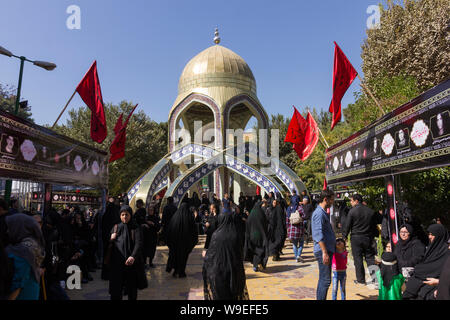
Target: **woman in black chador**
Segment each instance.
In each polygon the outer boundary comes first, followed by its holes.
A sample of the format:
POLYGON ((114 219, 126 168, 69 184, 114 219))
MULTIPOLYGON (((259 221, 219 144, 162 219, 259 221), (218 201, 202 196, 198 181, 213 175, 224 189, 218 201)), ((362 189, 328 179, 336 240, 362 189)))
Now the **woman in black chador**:
POLYGON ((169 254, 166 271, 170 273, 174 269, 173 277, 176 277, 177 275, 181 278, 186 277, 185 270, 189 254, 198 242, 198 235, 193 215, 189 209, 189 203, 182 203, 179 209, 175 213, 170 221, 167 232, 167 244, 169 248, 169 254))
POLYGON ((240 237, 236 228, 233 214, 220 214, 218 217, 218 227, 212 236, 211 242, 203 264, 204 296, 205 300, 249 300, 248 292, 246 286, 246 281, 240 237))
POLYGON ((267 229, 268 223, 264 212, 261 206, 262 202, 261 200, 256 203, 251 211, 246 223, 244 250, 244 260, 253 263, 253 270, 258 272, 258 266, 260 263, 264 269, 266 266, 269 255, 269 245, 267 235, 267 229))
POLYGON ((151 203, 149 208, 149 212, 147 213, 144 207, 143 199, 139 199, 135 202, 138 209, 135 214, 135 218, 137 223, 141 226, 143 235, 143 252, 142 256, 145 264, 148 257, 148 267, 155 267, 152 262, 154 258, 156 252, 158 232, 160 227, 159 217, 155 213, 156 207, 156 203, 151 203))
POLYGON ((422 261, 415 266, 413 275, 406 284, 406 289, 403 295, 403 299, 424 300, 433 300, 434 298, 433 294, 436 288, 433 286, 426 284, 427 278, 432 278, 439 279, 449 251, 448 246, 448 233, 444 226, 440 224, 433 224, 428 227, 430 242, 426 250, 422 261))
POLYGON ((122 300, 124 286, 130 300, 137 300, 137 291, 141 274, 141 269, 139 265, 143 263, 141 254, 142 242, 142 233, 139 226, 131 219, 132 215, 132 210, 129 206, 125 205, 120 208, 120 218, 121 222, 113 227, 111 231, 111 240, 113 243, 113 248, 111 253, 110 270, 110 289, 111 300, 122 300))
POLYGON ((278 201, 274 199, 270 205, 268 212, 268 228, 269 250, 269 254, 273 257, 273 261, 279 261, 280 252, 284 245, 286 235, 285 230, 285 221, 283 211, 278 201))

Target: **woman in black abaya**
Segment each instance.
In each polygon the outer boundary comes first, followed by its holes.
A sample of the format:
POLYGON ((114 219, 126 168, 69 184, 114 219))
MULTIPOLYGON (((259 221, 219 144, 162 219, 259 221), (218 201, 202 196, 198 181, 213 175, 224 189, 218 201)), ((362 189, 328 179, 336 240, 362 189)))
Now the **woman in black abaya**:
POLYGON ((269 255, 269 245, 267 235, 267 231, 268 223, 264 212, 261 207, 262 201, 258 201, 251 211, 246 223, 244 250, 244 260, 253 263, 253 270, 257 272, 260 263, 264 269, 266 266, 269 255))
POLYGON ((249 300, 248 292, 246 286, 246 280, 239 234, 235 225, 235 217, 231 214, 220 214, 218 217, 218 228, 213 234, 209 248, 206 254, 203 266, 204 294, 205 300, 249 300))
POLYGON ((142 233, 139 226, 131 219, 132 215, 132 211, 129 206, 125 205, 120 208, 120 218, 121 222, 112 228, 111 233, 111 240, 114 245, 111 253, 110 270, 110 290, 111 300, 122 300, 124 286, 128 296, 128 300, 137 300, 137 291, 139 284, 141 273, 140 262, 142 265, 142 233))
POLYGON ((167 232, 167 244, 169 248, 169 254, 166 271, 170 273, 174 269, 173 277, 176 277, 177 275, 181 278, 186 277, 185 270, 189 254, 198 242, 198 235, 193 215, 189 209, 189 203, 182 203, 179 209, 175 213, 170 222, 167 232))
POLYGON ((406 289, 403 295, 403 299, 431 300, 434 299, 433 292, 434 294, 435 287, 424 283, 429 278, 439 279, 442 270, 447 257, 448 250, 448 233, 444 226, 439 224, 432 224, 428 229, 430 242, 425 252, 423 260, 415 266, 413 275, 406 284, 406 289))
POLYGON ((394 252, 397 258, 398 266, 404 277, 408 280, 410 276, 413 272, 415 265, 420 262, 423 258, 425 251, 425 247, 419 239, 415 236, 413 226, 406 224, 402 226, 401 225, 399 234, 400 234, 399 240, 394 249, 394 252))
POLYGON ((277 200, 274 199, 271 204, 268 210, 268 228, 269 250, 269 254, 273 257, 273 261, 278 261, 280 258, 280 252, 283 247, 285 240, 286 235, 285 230, 285 219, 283 220, 284 215, 281 207, 277 200))

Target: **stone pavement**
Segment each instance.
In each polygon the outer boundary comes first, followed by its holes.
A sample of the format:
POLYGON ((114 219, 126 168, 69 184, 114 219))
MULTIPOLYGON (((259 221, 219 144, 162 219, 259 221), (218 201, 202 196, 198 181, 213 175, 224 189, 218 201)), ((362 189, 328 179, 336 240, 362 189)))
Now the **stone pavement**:
MULTIPOLYGON (((312 243, 305 245, 302 255, 304 262, 300 263, 294 261, 294 255, 292 251, 292 246, 287 240, 280 261, 272 261, 271 257, 264 272, 254 272, 250 263, 245 263, 246 281, 249 294, 251 300, 315 300, 315 295, 318 276, 318 267, 312 251, 312 243)), ((199 243, 189 257, 186 272, 187 278, 175 278, 165 271, 168 253, 168 248, 164 246, 158 246, 154 262, 156 268, 151 268, 147 273, 149 288, 138 291, 138 300, 203 300, 202 259, 201 254, 205 238, 200 236, 199 243)), ((82 285, 82 290, 66 290, 71 300, 109 300, 108 289, 108 282, 100 279, 101 269, 92 274, 94 281, 82 285)), ((378 296, 378 290, 369 287, 354 284, 355 276, 353 262, 349 256, 346 285, 347 293, 347 300, 376 300, 378 296)), ((331 285, 326 298, 331 299, 331 285)), ((338 291, 338 301, 340 298, 340 291, 338 291)))

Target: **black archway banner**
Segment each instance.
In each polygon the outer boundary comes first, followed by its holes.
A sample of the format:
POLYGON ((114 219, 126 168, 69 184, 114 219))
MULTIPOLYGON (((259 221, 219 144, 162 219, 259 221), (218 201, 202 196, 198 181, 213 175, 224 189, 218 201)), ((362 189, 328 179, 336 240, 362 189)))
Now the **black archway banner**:
POLYGON ((106 159, 107 153, 70 138, 60 135, 49 129, 32 123, 0 110, 0 177, 11 179, 21 179, 53 184, 87 186, 97 188, 107 188, 107 172, 106 159))
POLYGON ((325 168, 328 185, 349 182, 393 175, 406 172, 419 171, 436 167, 448 166, 450 162, 450 80, 447 81, 429 90, 384 116, 380 119, 337 144, 332 146, 326 150, 326 159, 325 168))

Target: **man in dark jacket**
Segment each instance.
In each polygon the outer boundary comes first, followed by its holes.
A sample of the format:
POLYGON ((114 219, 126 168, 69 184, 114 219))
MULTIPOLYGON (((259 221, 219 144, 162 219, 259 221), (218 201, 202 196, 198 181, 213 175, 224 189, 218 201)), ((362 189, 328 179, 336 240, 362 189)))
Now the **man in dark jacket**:
POLYGON ((350 209, 343 231, 343 236, 345 240, 351 231, 351 246, 355 268, 356 274, 356 284, 365 284, 365 272, 363 262, 363 256, 365 259, 368 267, 375 264, 374 258, 376 253, 372 244, 374 237, 374 230, 376 227, 375 214, 373 210, 362 204, 363 200, 361 195, 356 194, 351 197, 352 210, 350 209))

